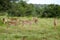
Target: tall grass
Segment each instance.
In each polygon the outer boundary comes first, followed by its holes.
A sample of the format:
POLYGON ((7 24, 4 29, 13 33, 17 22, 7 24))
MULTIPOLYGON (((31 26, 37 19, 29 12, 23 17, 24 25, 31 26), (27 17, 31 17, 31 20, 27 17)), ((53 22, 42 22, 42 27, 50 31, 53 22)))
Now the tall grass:
MULTIPOLYGON (((57 29, 54 29, 53 20, 53 18, 38 18, 38 24, 35 24, 35 23, 31 25, 27 25, 21 26, 21 24, 18 25, 20 26, 9 26, 9 28, 7 28, 7 25, 2 23, 1 19, 0 21, 0 40, 22 40, 24 36, 26 37, 25 40, 60 40, 60 19, 57 19, 57 23, 58 21, 56 28, 57 29)), ((33 18, 29 17, 31 18, 24 17, 20 17, 19 19, 23 19, 23 20, 27 19, 30 20, 33 18)))

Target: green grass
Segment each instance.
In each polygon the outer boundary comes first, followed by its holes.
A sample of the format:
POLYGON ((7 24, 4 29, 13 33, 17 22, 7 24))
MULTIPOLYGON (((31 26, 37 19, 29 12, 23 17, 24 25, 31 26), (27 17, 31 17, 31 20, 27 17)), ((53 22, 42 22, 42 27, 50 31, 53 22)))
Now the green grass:
MULTIPOLYGON (((29 40, 60 40, 60 19, 57 19, 57 24, 56 29, 54 28, 53 21, 55 19, 51 18, 38 18, 38 24, 33 23, 32 25, 26 25, 22 26, 20 23, 18 26, 8 26, 9 28, 7 30, 7 25, 2 23, 0 19, 0 40, 23 40, 21 39, 25 36, 27 37, 24 39, 29 40)), ((27 19, 33 19, 31 17, 29 18, 23 17, 19 18, 24 20, 27 19)))

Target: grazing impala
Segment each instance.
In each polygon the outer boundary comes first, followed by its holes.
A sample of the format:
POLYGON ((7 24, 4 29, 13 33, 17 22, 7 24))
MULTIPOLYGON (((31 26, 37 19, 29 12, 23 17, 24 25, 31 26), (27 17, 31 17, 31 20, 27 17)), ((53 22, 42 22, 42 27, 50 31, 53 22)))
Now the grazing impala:
POLYGON ((25 25, 23 24, 27 24, 31 25, 32 24, 30 20, 22 20, 22 24, 25 25))
POLYGON ((18 19, 16 18, 11 18, 9 22, 8 20, 8 24, 13 25, 17 25, 18 23, 18 19))
POLYGON ((16 22, 10 21, 8 21, 8 25, 12 25, 16 26, 16 22))
POLYGON ((33 19, 34 23, 37 23, 38 21, 38 20, 35 16, 33 19))
POLYGON ((17 25, 19 21, 17 18, 4 18, 2 19, 4 24, 8 23, 6 24, 10 25, 17 25))
POLYGON ((38 19, 36 18, 31 19, 33 20, 22 20, 22 26, 26 25, 30 25, 30 26, 34 23, 36 23, 37 25, 38 19))
POLYGON ((2 19, 2 20, 4 24, 7 23, 8 20, 5 18, 2 19))

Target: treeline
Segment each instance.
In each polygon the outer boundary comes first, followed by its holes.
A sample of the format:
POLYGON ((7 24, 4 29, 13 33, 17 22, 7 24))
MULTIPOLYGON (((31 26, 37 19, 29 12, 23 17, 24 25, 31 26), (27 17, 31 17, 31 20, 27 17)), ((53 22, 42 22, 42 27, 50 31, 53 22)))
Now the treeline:
POLYGON ((9 16, 11 16, 24 17, 24 16, 31 17, 29 16, 36 17, 60 17, 60 5, 54 4, 48 4, 50 5, 43 4, 45 5, 37 4, 29 4, 25 1, 21 0, 0 0, 0 14, 4 15, 3 14, 5 15, 6 14, 9 16), (8 13, 1 13, 3 12, 7 12, 8 13))

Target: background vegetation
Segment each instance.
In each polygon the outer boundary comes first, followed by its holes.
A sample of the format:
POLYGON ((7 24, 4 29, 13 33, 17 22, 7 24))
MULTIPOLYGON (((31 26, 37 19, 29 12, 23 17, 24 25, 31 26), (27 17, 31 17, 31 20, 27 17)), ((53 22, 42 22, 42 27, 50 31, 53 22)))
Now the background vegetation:
POLYGON ((28 4, 27 1, 21 0, 0 0, 0 15, 4 15, 13 16, 22 17, 27 16, 27 17, 31 16, 34 17, 32 16, 39 17, 60 17, 60 5, 56 4, 47 4, 49 5, 45 4, 41 5, 43 4, 28 4))

